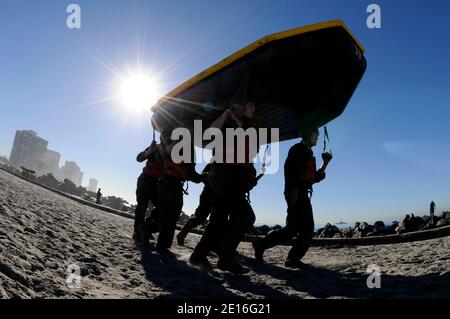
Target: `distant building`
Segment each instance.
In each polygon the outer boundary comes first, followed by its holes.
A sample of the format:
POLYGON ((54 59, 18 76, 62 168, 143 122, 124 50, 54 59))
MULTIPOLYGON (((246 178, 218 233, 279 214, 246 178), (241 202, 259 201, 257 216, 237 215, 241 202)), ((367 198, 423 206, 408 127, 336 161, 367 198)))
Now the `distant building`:
POLYGON ((39 161, 38 166, 37 174, 38 176, 43 175, 50 173, 56 178, 59 174, 59 163, 61 156, 59 153, 51 150, 46 150, 39 161))
POLYGON ((40 162, 47 150, 48 141, 38 136, 37 133, 31 130, 17 130, 15 136, 13 146, 10 157, 10 163, 17 168, 20 168, 20 166, 26 167, 28 169, 38 171, 42 168, 40 162))
POLYGON ((6 157, 0 156, 0 165, 8 166, 11 165, 9 161, 6 157))
POLYGON ((90 178, 89 181, 88 191, 93 192, 97 192, 98 182, 95 178, 90 178))
POLYGON ((59 178, 62 182, 64 179, 68 179, 78 186, 81 186, 83 177, 83 173, 80 168, 75 161, 66 161, 64 166, 62 167, 60 171, 59 178))

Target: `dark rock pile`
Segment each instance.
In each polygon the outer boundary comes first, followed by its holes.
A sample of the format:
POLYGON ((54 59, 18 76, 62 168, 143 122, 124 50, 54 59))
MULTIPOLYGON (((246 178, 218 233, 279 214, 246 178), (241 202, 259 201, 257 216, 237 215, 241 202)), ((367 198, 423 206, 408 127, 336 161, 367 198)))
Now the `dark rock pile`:
POLYGON ((328 223, 325 227, 320 229, 315 233, 315 237, 320 238, 359 238, 407 233, 412 232, 427 230, 450 225, 450 212, 445 211, 439 216, 434 216, 433 222, 430 216, 417 217, 414 214, 406 215, 400 223, 395 221, 387 227, 383 221, 378 221, 371 225, 366 222, 356 222, 354 227, 352 227, 345 229, 340 229, 337 227, 328 223))

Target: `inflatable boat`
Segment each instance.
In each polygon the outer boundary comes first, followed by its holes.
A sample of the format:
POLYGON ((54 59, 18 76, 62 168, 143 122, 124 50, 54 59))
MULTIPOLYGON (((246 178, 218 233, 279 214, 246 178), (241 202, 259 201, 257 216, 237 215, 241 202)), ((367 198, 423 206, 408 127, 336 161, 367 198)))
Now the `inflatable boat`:
POLYGON ((321 127, 342 114, 362 78, 366 68, 365 50, 342 21, 336 20, 293 29, 266 36, 236 52, 223 60, 200 73, 173 90, 159 100, 152 108, 152 126, 158 131, 190 126, 194 120, 201 120, 204 130, 226 109, 235 104, 255 103, 256 107, 255 117, 253 123, 256 128, 280 128, 280 141, 297 138, 303 128, 312 126, 321 127))

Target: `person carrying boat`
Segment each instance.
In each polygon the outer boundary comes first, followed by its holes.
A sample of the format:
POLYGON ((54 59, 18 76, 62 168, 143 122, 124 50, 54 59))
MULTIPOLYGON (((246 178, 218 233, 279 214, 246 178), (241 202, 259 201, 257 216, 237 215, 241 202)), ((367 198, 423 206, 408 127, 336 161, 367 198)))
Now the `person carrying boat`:
POLYGON ((151 221, 146 221, 145 217, 148 207, 150 201, 153 205, 153 209, 151 214, 154 220, 157 214, 158 201, 157 184, 161 171, 160 163, 157 160, 157 151, 160 146, 154 139, 151 144, 151 145, 137 155, 136 161, 140 163, 147 161, 145 166, 137 181, 136 195, 137 203, 135 211, 135 216, 133 238, 136 244, 147 244, 148 240, 152 238, 151 231, 148 226, 151 221))
POLYGON ((288 208, 287 213, 286 226, 281 229, 273 231, 263 238, 253 242, 253 246, 255 253, 255 257, 259 262, 263 262, 263 255, 265 250, 284 243, 289 240, 295 237, 294 243, 289 253, 285 262, 285 267, 296 268, 300 267, 304 264, 300 261, 309 249, 312 240, 314 229, 314 224, 313 213, 309 195, 312 194, 312 185, 321 181, 326 177, 325 170, 332 157, 330 153, 322 153, 323 165, 319 170, 316 170, 316 161, 312 149, 317 143, 319 132, 316 128, 303 130, 301 135, 302 141, 296 144, 290 149, 284 166, 285 186, 284 193, 288 208))
POLYGON ((246 103, 245 106, 235 106, 234 110, 228 109, 211 124, 211 128, 221 129, 225 148, 219 149, 214 149, 213 160, 208 176, 208 180, 213 194, 213 207, 208 225, 200 241, 195 248, 190 258, 190 263, 196 266, 205 267, 210 267, 207 257, 208 253, 213 249, 218 252, 219 258, 217 265, 219 269, 238 274, 248 272, 235 258, 237 247, 247 231, 251 228, 255 221, 255 215, 249 202, 247 195, 256 184, 256 171, 253 164, 253 159, 257 153, 257 141, 251 141, 246 135, 244 143, 235 140, 236 136, 231 140, 226 133, 227 127, 232 129, 239 128, 246 129, 250 127, 250 121, 253 117, 255 110, 255 103, 246 103), (237 157, 241 156, 243 151, 244 159, 241 163, 237 157), (239 145, 244 145, 246 149, 240 149, 239 145), (256 153, 251 151, 256 149, 256 153), (252 147, 253 142, 256 146, 252 147))
POLYGON ((207 180, 207 175, 212 164, 208 163, 203 170, 202 173, 204 183, 204 187, 200 195, 199 200, 199 204, 193 216, 192 215, 184 225, 182 229, 177 235, 177 241, 178 245, 183 246, 185 239, 190 232, 195 228, 199 226, 204 223, 207 219, 211 212, 212 206, 212 191, 210 186, 207 180))
POLYGON ((183 204, 184 182, 191 181, 199 184, 202 180, 202 176, 195 171, 195 154, 192 142, 191 156, 190 160, 186 162, 175 163, 172 159, 171 154, 172 148, 177 141, 172 141, 171 136, 171 131, 163 131, 161 135, 161 142, 163 146, 158 154, 162 163, 161 168, 161 175, 157 183, 160 218, 160 223, 159 234, 157 239, 156 248, 158 252, 162 253, 166 252, 171 246, 175 234, 176 224, 181 214, 183 204))

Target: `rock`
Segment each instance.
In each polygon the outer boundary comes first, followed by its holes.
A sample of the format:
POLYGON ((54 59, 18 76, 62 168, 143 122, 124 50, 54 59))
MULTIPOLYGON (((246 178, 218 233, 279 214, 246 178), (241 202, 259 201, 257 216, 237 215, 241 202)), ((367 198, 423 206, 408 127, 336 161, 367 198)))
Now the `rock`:
POLYGON ((359 223, 360 222, 356 223, 355 222, 355 227, 354 236, 352 237, 359 238, 366 237, 368 234, 373 232, 374 231, 374 227, 365 222, 359 223))
POLYGON ((384 232, 386 227, 385 226, 384 222, 382 221, 379 221, 375 222, 375 223, 373 227, 374 227, 374 233, 379 234, 385 233, 384 232))
POLYGON ((443 218, 439 220, 436 225, 438 227, 442 227, 450 225, 450 218, 443 219, 443 218))
POLYGON ((420 217, 415 217, 414 214, 410 221, 410 231, 416 231, 420 230, 420 228, 424 226, 427 223, 420 217))
POLYGON ((349 229, 342 230, 342 238, 352 238, 353 232, 351 228, 347 228, 349 229))
POLYGON ((359 231, 357 231, 352 234, 352 238, 362 238, 362 233, 359 231))
MULTIPOLYGON (((334 225, 332 225, 329 223, 327 223, 325 227, 323 229, 319 234, 318 237, 323 238, 335 238, 336 235, 339 234, 337 235, 341 236, 339 228, 334 225)), ((338 237, 340 238, 342 237, 338 237)))
POLYGON ((434 224, 432 223, 431 222, 431 218, 430 221, 423 226, 418 230, 422 231, 423 230, 427 230, 435 228, 434 224))
POLYGON ((265 235, 271 230, 269 226, 265 225, 258 227, 257 228, 258 235, 265 235))
POLYGON ((316 233, 316 235, 318 238, 323 231, 324 231, 324 228, 319 228, 316 233))
POLYGON ((406 215, 402 222, 400 223, 396 229, 397 233, 404 233, 417 231, 421 228, 426 224, 424 220, 420 217, 416 217, 413 213, 410 217, 410 215, 406 215))

